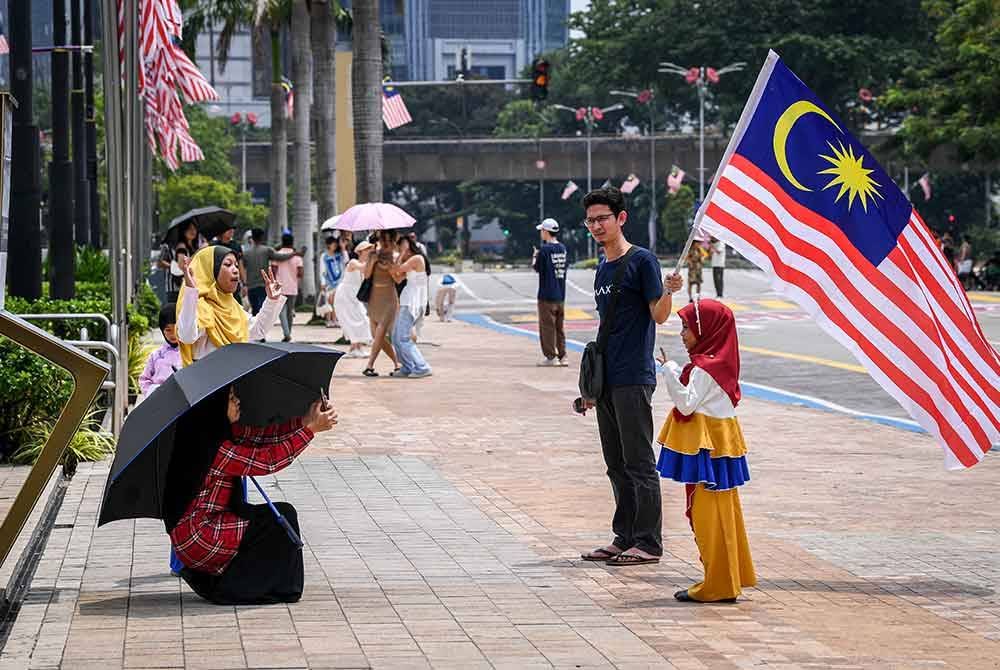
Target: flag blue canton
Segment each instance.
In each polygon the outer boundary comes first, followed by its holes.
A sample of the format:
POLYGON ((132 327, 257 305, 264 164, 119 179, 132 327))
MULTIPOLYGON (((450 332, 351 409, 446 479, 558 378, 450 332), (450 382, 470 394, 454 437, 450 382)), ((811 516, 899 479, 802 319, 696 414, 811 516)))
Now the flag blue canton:
POLYGON ((847 126, 813 94, 809 88, 779 60, 775 64, 755 111, 735 152, 754 164, 772 179, 795 201, 838 226, 852 244, 876 267, 893 249, 911 214, 911 203, 858 140, 847 131, 847 126))

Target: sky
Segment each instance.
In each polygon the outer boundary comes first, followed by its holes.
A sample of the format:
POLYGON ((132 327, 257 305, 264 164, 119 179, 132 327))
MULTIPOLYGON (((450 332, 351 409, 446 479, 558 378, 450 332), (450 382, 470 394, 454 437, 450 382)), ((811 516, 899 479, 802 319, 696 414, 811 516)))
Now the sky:
MULTIPOLYGON (((590 0, 570 0, 571 12, 583 11, 589 8, 590 0)), ((578 31, 571 31, 571 37, 579 37, 581 36, 578 31)))

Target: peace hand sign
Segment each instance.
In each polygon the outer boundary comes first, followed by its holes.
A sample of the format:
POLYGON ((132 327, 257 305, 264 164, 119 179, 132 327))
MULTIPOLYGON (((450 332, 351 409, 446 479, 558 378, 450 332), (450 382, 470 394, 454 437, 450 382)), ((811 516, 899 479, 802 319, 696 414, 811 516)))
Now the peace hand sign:
POLYGON ((186 256, 179 261, 179 264, 183 273, 184 277, 185 286, 191 289, 196 289, 197 286, 194 275, 194 271, 191 262, 190 256, 186 256))
POLYGON ((282 285, 275 277, 273 271, 269 269, 265 271, 262 268, 261 275, 264 281, 268 299, 275 300, 281 295, 282 285))

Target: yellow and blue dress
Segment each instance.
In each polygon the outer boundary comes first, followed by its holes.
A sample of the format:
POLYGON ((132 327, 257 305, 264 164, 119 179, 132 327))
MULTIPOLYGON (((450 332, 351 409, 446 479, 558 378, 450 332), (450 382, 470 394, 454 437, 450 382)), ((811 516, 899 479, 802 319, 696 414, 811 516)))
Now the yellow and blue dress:
POLYGON ((688 514, 705 572, 704 580, 687 590, 691 599, 708 602, 737 598, 743 587, 755 586, 756 579, 737 489, 750 480, 746 457, 747 449, 732 400, 706 371, 698 367, 692 368, 687 385, 680 381, 680 367, 670 360, 661 372, 675 409, 669 414, 657 438, 661 446, 657 467, 662 477, 686 484, 688 514))

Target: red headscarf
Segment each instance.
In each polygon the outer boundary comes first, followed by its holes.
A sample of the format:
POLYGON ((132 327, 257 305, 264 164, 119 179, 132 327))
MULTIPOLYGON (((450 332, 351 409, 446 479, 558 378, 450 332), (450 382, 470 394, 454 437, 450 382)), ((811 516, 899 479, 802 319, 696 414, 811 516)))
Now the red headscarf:
MULTIPOLYGON (((742 398, 739 383, 740 361, 738 340, 733 312, 722 303, 711 299, 704 299, 697 303, 697 311, 694 303, 687 305, 677 312, 679 316, 697 338, 697 343, 689 352, 691 362, 685 366, 679 380, 686 385, 689 381, 693 368, 698 367, 707 372, 730 398, 735 407, 742 398)), ((680 413, 675 412, 675 417, 680 413)))

